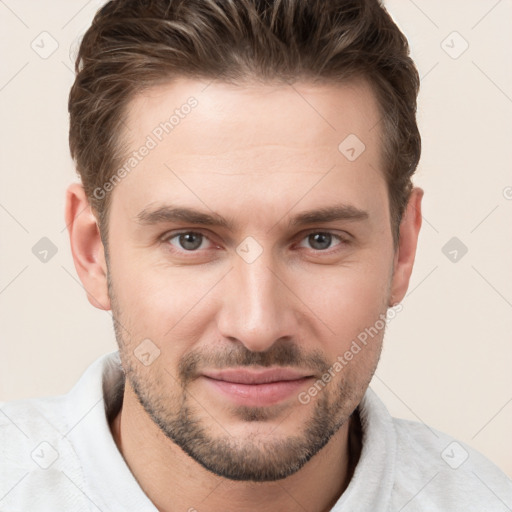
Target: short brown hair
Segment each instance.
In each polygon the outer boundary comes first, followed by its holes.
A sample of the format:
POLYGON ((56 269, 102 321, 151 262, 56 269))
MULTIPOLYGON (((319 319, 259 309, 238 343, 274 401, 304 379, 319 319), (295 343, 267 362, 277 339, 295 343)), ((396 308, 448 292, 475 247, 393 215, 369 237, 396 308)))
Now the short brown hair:
POLYGON ((70 151, 91 206, 97 217, 103 242, 107 251, 108 217, 111 192, 98 199, 93 191, 107 183, 123 160, 122 132, 128 103, 136 94, 153 85, 181 77, 218 80, 237 84, 247 80, 292 82, 302 80, 341 83, 353 77, 366 79, 376 95, 382 115, 384 170, 388 188, 394 242, 397 243, 399 225, 412 188, 411 178, 420 159, 421 141, 416 122, 416 100, 419 89, 419 75, 409 53, 407 40, 378 0, 111 0, 99 10, 81 42, 75 65, 76 78, 69 95, 70 130, 69 135, 70 151))

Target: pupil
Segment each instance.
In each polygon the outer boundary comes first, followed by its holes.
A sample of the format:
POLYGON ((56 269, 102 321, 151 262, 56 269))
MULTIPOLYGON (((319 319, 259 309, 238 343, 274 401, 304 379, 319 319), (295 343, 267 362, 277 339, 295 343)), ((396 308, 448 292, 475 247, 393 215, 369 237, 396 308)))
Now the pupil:
POLYGON ((190 250, 196 249, 201 245, 200 241, 197 244, 197 240, 201 240, 198 238, 200 237, 195 234, 191 233, 188 233, 180 235, 180 242, 183 248, 190 250), (193 241, 194 238, 197 238, 196 242, 193 241))
POLYGON ((312 241, 311 245, 316 249, 325 249, 329 247, 331 240, 331 235, 327 233, 318 233, 316 234, 310 235, 310 243, 312 239, 312 241), (320 247, 315 247, 316 244, 317 246, 319 241, 320 243, 320 247))

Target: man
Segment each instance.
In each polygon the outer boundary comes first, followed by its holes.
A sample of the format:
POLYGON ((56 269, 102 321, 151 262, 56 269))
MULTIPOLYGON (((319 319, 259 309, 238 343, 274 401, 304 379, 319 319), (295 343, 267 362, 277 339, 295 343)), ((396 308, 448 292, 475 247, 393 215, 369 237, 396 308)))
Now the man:
POLYGON ((422 190, 410 183, 421 153, 415 114, 419 81, 406 41, 385 10, 376 1, 308 0, 162 0, 144 1, 113 0, 98 12, 81 44, 76 66, 77 76, 69 98, 71 152, 82 182, 68 187, 65 215, 76 269, 93 307, 112 311, 119 351, 97 359, 67 396, 2 403, 0 511, 286 511, 511 510, 512 483, 496 466, 472 449, 422 424, 393 418, 369 386, 381 352, 386 321, 396 315, 409 284, 421 223, 422 190))

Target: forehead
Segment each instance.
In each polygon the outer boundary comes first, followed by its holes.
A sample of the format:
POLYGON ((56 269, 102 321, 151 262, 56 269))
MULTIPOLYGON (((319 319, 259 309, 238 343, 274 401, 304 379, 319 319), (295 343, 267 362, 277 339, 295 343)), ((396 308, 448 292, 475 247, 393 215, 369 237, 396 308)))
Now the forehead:
POLYGON ((235 85, 221 82, 180 78, 172 82, 154 86, 137 95, 127 106, 127 129, 123 139, 130 141, 130 147, 135 146, 150 133, 161 144, 172 145, 182 153, 205 154, 232 152, 238 148, 248 150, 247 146, 276 146, 295 148, 312 147, 321 145, 336 149, 341 140, 350 134, 355 134, 364 142, 372 143, 379 134, 379 109, 374 93, 366 81, 356 80, 340 84, 313 84, 309 82, 298 82, 293 84, 248 82, 235 85), (186 147, 179 144, 186 138, 186 147), (191 130, 195 136, 189 137, 191 130))
POLYGON ((204 208, 206 202, 216 210, 229 199, 235 214, 235 207, 245 208, 248 195, 254 200, 252 206, 260 208, 281 203, 285 209, 302 196, 307 188, 316 188, 304 201, 329 200, 329 196, 359 195, 361 201, 369 205, 376 191, 382 194, 384 182, 381 159, 380 116, 376 99, 369 85, 362 81, 339 84, 313 84, 306 82, 291 84, 247 83, 238 85, 187 79, 181 79, 149 88, 134 98, 128 106, 124 139, 128 149, 125 160, 127 172, 113 192, 113 203, 121 202, 126 213, 135 214, 150 204, 172 202, 184 198, 204 208))

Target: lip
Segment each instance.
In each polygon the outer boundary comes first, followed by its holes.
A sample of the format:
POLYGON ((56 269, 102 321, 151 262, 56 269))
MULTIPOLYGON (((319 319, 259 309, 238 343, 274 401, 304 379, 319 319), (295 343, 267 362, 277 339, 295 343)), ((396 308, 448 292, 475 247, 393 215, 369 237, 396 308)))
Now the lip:
POLYGON ((252 369, 240 369, 235 368, 231 369, 204 371, 203 375, 212 379, 233 383, 246 384, 264 384, 276 382, 298 380, 306 377, 310 377, 313 375, 293 369, 285 368, 271 368, 262 370, 252 369))
POLYGON ((294 369, 279 368, 261 370, 245 369, 232 369, 205 371, 202 375, 204 382, 216 392, 238 405, 251 406, 267 406, 276 404, 298 394, 299 390, 314 376, 294 369))

